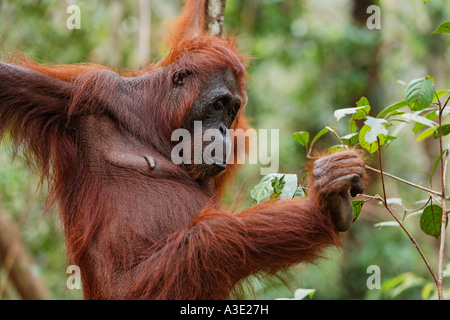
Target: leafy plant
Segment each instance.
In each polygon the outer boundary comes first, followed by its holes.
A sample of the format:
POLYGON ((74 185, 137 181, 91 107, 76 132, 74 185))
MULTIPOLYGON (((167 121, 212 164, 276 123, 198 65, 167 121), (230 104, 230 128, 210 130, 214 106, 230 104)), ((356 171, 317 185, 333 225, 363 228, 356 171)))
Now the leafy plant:
MULTIPOLYGON (((409 272, 389 280, 383 285, 382 293, 390 297, 396 297, 406 290, 413 287, 422 287, 422 298, 429 299, 435 291, 439 299, 443 299, 443 278, 450 276, 450 263, 444 271, 444 249, 449 210, 447 203, 446 178, 450 145, 450 139, 444 140, 450 133, 449 114, 450 90, 435 90, 435 80, 431 75, 410 81, 406 86, 404 94, 405 99, 388 106, 376 115, 371 114, 372 108, 367 98, 363 97, 357 101, 355 107, 335 110, 334 115, 337 121, 348 118, 348 132, 340 133, 334 126, 326 126, 310 140, 310 133, 306 131, 295 132, 292 136, 304 148, 308 158, 313 159, 313 145, 322 137, 330 131, 340 143, 327 148, 331 153, 346 148, 360 148, 372 155, 378 154, 379 170, 366 165, 366 169, 380 175, 382 195, 360 195, 361 199, 353 200, 354 221, 359 217, 363 204, 368 201, 377 201, 384 207, 394 220, 380 222, 374 225, 380 227, 388 226, 399 227, 406 233, 426 265, 433 279, 434 284, 409 272), (428 139, 436 139, 439 143, 439 149, 429 175, 429 188, 406 180, 383 171, 382 154, 387 146, 395 142, 399 134, 409 124, 413 124, 412 131, 418 143, 428 139), (426 235, 439 239, 438 269, 437 274, 432 268, 417 242, 404 225, 405 220, 416 215, 420 215, 420 228, 426 235), (400 198, 388 198, 384 180, 386 176, 425 192, 427 197, 416 202, 420 208, 406 208, 400 198), (440 190, 434 190, 432 182, 438 168, 440 175, 440 190), (403 215, 400 219, 396 211, 402 211, 403 215)), ((281 182, 287 176, 283 174, 281 178, 263 178, 261 182, 252 192, 252 196, 258 203, 268 198, 277 199, 282 198, 284 184, 281 182), (262 192, 266 197, 257 197, 262 192)), ((433 34, 441 34, 450 33, 450 20, 440 24, 433 34)), ((296 190, 307 190, 300 186, 296 190)), ((429 0, 424 0, 425 5, 429 0)), ((305 196, 304 191, 301 196, 305 196)))
POLYGON ((299 197, 305 197, 306 195, 303 187, 299 186, 297 180, 297 175, 293 174, 270 174, 265 176, 261 179, 260 183, 255 186, 251 192, 251 198, 257 203, 270 199, 290 198, 299 197))
MULTIPOLYGON (((449 90, 436 91, 434 77, 428 76, 413 80, 405 87, 405 100, 393 104, 385 108, 376 115, 371 115, 372 108, 367 98, 363 97, 357 101, 355 107, 336 110, 334 114, 337 121, 348 118, 349 130, 342 135, 334 126, 327 126, 323 129, 310 141, 310 134, 304 130, 295 133, 291 136, 304 147, 308 158, 314 158, 312 154, 314 143, 329 131, 337 138, 339 144, 329 147, 330 152, 345 148, 361 148, 370 154, 378 154, 379 170, 366 165, 366 169, 380 174, 383 195, 360 195, 362 199, 353 200, 354 220, 358 218, 365 202, 374 200, 380 202, 386 209, 395 221, 387 221, 376 224, 378 227, 390 225, 402 228, 416 248, 427 266, 435 282, 439 298, 443 299, 442 284, 444 256, 445 230, 448 224, 447 217, 450 210, 447 208, 445 187, 448 158, 449 140, 445 149, 443 139, 450 134, 450 124, 445 123, 450 113, 448 104, 450 99, 449 90), (405 128, 407 124, 413 124, 411 133, 417 136, 416 141, 420 142, 426 139, 439 139, 439 152, 430 173, 430 188, 419 185, 387 173, 383 171, 382 154, 384 147, 394 142, 400 131, 405 128), (437 275, 431 267, 417 242, 404 225, 404 219, 415 214, 420 214, 420 228, 425 234, 440 239, 439 250, 439 269, 437 275), (427 198, 420 201, 423 205, 417 209, 411 209, 403 207, 401 199, 387 197, 384 178, 389 177, 421 190, 427 194, 427 198), (440 166, 441 190, 432 190, 432 179, 438 167, 440 166), (397 205, 405 211, 402 219, 398 218, 393 207, 397 205)), ((294 187, 298 179, 295 175, 273 174, 262 178, 261 182, 252 190, 252 198, 258 203, 267 199, 278 199, 286 197, 305 196, 305 194, 296 192, 305 190, 303 186, 294 187), (283 192, 289 183, 289 192, 283 192)))
POLYGON ((401 227, 411 240, 421 255, 436 283, 439 298, 442 298, 442 279, 443 251, 445 240, 445 229, 448 223, 447 218, 449 212, 446 202, 446 172, 448 161, 448 147, 444 149, 443 138, 450 134, 449 125, 444 123, 449 113, 448 107, 449 97, 444 102, 440 99, 449 94, 449 90, 435 91, 435 79, 429 76, 413 80, 405 88, 405 100, 396 103, 384 109, 375 117, 369 115, 370 105, 364 96, 357 102, 355 108, 336 110, 335 115, 337 121, 346 116, 350 116, 349 125, 349 133, 341 138, 334 130, 341 144, 346 147, 361 147, 371 154, 378 152, 379 170, 368 166, 365 168, 380 174, 383 192, 383 196, 377 195, 373 196, 363 195, 366 200, 379 200, 395 220, 394 225, 401 227), (440 164, 441 184, 441 190, 437 191, 421 186, 384 172, 382 168, 382 151, 381 147, 389 144, 396 139, 398 134, 409 122, 414 124, 412 131, 417 137, 418 142, 430 138, 439 139, 440 150, 430 174, 430 184, 437 168, 440 164), (437 276, 430 266, 418 244, 392 209, 386 194, 384 179, 385 175, 426 192, 428 196, 425 203, 434 202, 422 209, 420 220, 421 230, 426 234, 440 239, 439 258, 439 270, 437 276), (357 119, 365 122, 359 131, 355 125, 357 119), (395 127, 393 122, 401 122, 403 126, 397 127, 395 131, 388 130, 395 127))

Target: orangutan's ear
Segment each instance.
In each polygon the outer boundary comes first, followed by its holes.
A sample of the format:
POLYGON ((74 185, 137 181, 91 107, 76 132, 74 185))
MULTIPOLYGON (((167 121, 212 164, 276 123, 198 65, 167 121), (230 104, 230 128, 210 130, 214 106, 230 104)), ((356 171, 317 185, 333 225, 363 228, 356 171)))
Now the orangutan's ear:
POLYGON ((180 68, 179 70, 175 71, 172 75, 172 84, 175 86, 180 86, 184 84, 185 80, 188 76, 192 74, 192 72, 191 71, 184 68, 180 68))

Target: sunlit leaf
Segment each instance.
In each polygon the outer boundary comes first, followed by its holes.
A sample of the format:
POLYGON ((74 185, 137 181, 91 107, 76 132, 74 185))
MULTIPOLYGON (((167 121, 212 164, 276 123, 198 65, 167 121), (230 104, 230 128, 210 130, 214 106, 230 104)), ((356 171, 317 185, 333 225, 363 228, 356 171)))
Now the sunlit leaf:
POLYGON ((449 151, 446 149, 444 149, 442 155, 439 155, 437 159, 435 161, 432 167, 429 179, 430 185, 432 185, 432 179, 437 168, 441 160, 442 156, 446 156, 444 155, 449 151))
POLYGON ((393 278, 384 281, 381 287, 381 291, 387 298, 392 299, 398 299, 406 291, 415 288, 424 286, 424 285, 429 282, 411 272, 406 273, 402 274, 393 278))
POLYGON ((399 116, 402 118, 420 123, 426 126, 428 126, 432 128, 435 128, 439 125, 433 121, 428 119, 425 117, 421 116, 416 113, 406 113, 399 116))
POLYGON ((362 207, 365 202, 365 200, 352 200, 353 214, 353 220, 356 220, 358 218, 361 211, 362 207))
POLYGON ((371 117, 367 117, 367 120, 364 122, 365 126, 370 127, 370 130, 367 131, 364 137, 364 140, 369 143, 373 143, 373 142, 377 141, 377 137, 381 135, 387 135, 389 131, 385 128, 385 124, 389 123, 387 121, 383 119, 379 119, 371 117))
POLYGON ((297 190, 298 184, 298 179, 296 174, 284 174, 284 181, 285 181, 280 197, 283 198, 293 198, 297 190))
POLYGON ((298 186, 298 179, 296 174, 290 174, 275 173, 264 176, 258 184, 254 187, 250 193, 251 197, 257 204, 269 199, 291 198, 296 197, 305 197, 305 193, 303 189, 298 186))
POLYGON ((441 91, 436 91, 433 99, 433 102, 435 102, 440 98, 446 94, 450 92, 449 90, 439 90, 441 91))
POLYGON ((297 188, 293 196, 293 198, 300 197, 305 198, 306 196, 306 194, 304 190, 301 186, 297 186, 297 188))
POLYGON ((374 227, 387 227, 385 226, 394 227, 399 227, 400 225, 395 221, 383 221, 385 222, 381 222, 374 225, 374 227))
POLYGON ((359 141, 361 146, 365 149, 371 153, 375 152, 379 149, 379 145, 384 145, 386 141, 386 136, 388 132, 384 125, 388 123, 385 119, 381 119, 370 117, 368 116, 366 121, 363 123, 365 124, 361 129, 359 135, 359 141))
POLYGON ((328 151, 331 153, 333 153, 345 150, 346 148, 346 146, 341 144, 337 144, 339 145, 335 145, 328 148, 328 151))
MULTIPOLYGON (((372 153, 376 152, 379 148, 378 140, 375 138, 376 140, 370 143, 365 139, 366 134, 371 131, 371 127, 364 125, 366 126, 363 126, 359 133, 359 141, 360 145, 370 153, 372 154, 372 153)), ((386 140, 386 136, 380 134, 379 139, 381 145, 383 145, 384 144, 386 140)))
POLYGON ((433 34, 438 33, 450 33, 450 20, 439 25, 437 29, 434 32, 433 30, 433 34))
POLYGON ((251 198, 255 200, 257 204, 258 203, 269 197, 273 194, 274 190, 272 186, 272 181, 268 180, 261 182, 254 187, 250 194, 251 198))
POLYGON ((356 124, 355 120, 352 118, 350 118, 349 123, 349 134, 357 133, 358 131, 358 126, 356 124))
POLYGON ((301 288, 296 290, 295 290, 293 298, 278 298, 275 300, 302 300, 307 297, 312 298, 315 292, 315 289, 305 289, 301 288))
POLYGON ((429 300, 433 293, 434 294, 436 291, 436 285, 433 283, 427 283, 423 288, 421 292, 422 299, 425 300, 429 300))
POLYGON ((292 136, 294 139, 302 145, 306 147, 308 147, 307 146, 309 142, 309 132, 304 131, 301 131, 294 133, 292 136))
POLYGON ((389 115, 395 111, 403 107, 405 107, 408 105, 406 101, 400 101, 382 110, 377 116, 377 118, 380 118, 386 115, 389 115))
POLYGON ((357 114, 352 118, 357 119, 364 119, 369 112, 370 110, 370 106, 359 106, 361 107, 347 108, 335 110, 334 115, 338 122, 341 118, 342 118, 348 115, 355 114, 357 114))
POLYGON ((417 138, 417 142, 419 142, 426 139, 427 138, 434 135, 433 134, 436 132, 436 129, 432 128, 428 128, 422 132, 417 138))
POLYGON ((355 133, 349 134, 341 137, 341 140, 347 145, 351 146, 355 144, 357 142, 358 138, 358 134, 357 132, 355 133))
MULTIPOLYGON (((412 130, 415 134, 419 132, 421 130, 426 126, 425 124, 418 122, 414 125, 414 126, 412 130)), ((431 110, 433 111, 423 116, 425 117, 425 118, 432 121, 438 116, 436 112, 436 110, 431 110)))
POLYGON ((361 97, 356 103, 357 108, 358 108, 357 112, 353 115, 353 119, 357 120, 361 120, 366 119, 366 117, 369 113, 371 108, 369 102, 366 97, 361 97))

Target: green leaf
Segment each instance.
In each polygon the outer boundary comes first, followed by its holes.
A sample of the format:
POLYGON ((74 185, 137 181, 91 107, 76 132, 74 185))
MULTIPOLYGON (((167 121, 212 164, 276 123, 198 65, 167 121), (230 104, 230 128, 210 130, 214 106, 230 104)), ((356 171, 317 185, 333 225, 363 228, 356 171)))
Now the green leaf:
POLYGON ((301 300, 307 297, 308 295, 311 299, 314 295, 315 291, 315 289, 304 289, 300 288, 300 289, 295 290, 294 295, 294 299, 297 300, 301 300))
POLYGON ((381 291, 386 299, 399 299, 405 291, 410 290, 414 288, 422 287, 429 282, 422 278, 417 276, 411 272, 406 273, 402 274, 393 278, 384 281, 381 287, 381 291))
POLYGON ((275 177, 275 178, 272 183, 273 188, 274 192, 275 195, 279 196, 282 192, 285 185, 285 175, 280 176, 282 177, 275 177))
POLYGON ((298 186, 297 187, 297 188, 293 196, 293 198, 299 197, 303 198, 306 198, 306 194, 303 188, 304 187, 298 186))
MULTIPOLYGON (((446 135, 450 134, 450 124, 444 124, 446 125, 442 125, 442 136, 446 136, 446 135)), ((434 132, 433 134, 435 139, 439 138, 440 131, 438 126, 434 132)))
POLYGON ((317 140, 325 134, 330 131, 329 128, 330 127, 327 127, 323 129, 318 133, 316 135, 313 139, 310 145, 309 150, 311 151, 313 146, 317 140))
POLYGON ((425 300, 429 300, 431 297, 436 291, 436 287, 434 283, 427 283, 423 288, 421 292, 422 299, 425 300))
POLYGON ((251 198, 258 204, 265 199, 270 197, 274 192, 271 179, 266 181, 262 181, 253 188, 250 194, 251 198))
POLYGON ((385 222, 381 222, 374 225, 374 227, 387 227, 385 226, 393 227, 397 227, 401 226, 397 223, 399 222, 393 221, 383 221, 385 222))
POLYGON ((431 171, 429 180, 430 184, 431 186, 432 184, 432 179, 435 172, 441 160, 442 156, 446 156, 445 155, 448 151, 448 149, 444 149, 442 154, 438 156, 434 163, 431 171))
POLYGON ((400 101, 382 110, 377 116, 377 118, 380 118, 386 115, 390 115, 392 112, 396 111, 401 108, 404 107, 408 106, 407 102, 405 101, 400 101))
POLYGON ((365 105, 363 106, 351 108, 347 108, 335 110, 334 115, 338 121, 345 116, 353 114, 353 119, 365 119, 370 110, 370 106, 369 105, 365 105))
POLYGON ((379 119, 371 117, 367 117, 367 120, 364 122, 365 126, 370 127, 370 130, 367 131, 364 137, 364 140, 369 143, 373 143, 373 142, 377 141, 377 137, 381 135, 385 135, 384 136, 388 134, 388 130, 386 129, 384 125, 388 123, 387 121, 383 119, 379 119))
POLYGON ((434 77, 428 77, 416 79, 410 82, 407 86, 405 92, 405 99, 407 103, 409 108, 414 111, 422 110, 428 107, 432 102, 434 97, 435 89, 434 77))
MULTIPOLYGON (((361 120, 366 118, 366 117, 369 113, 371 109, 370 105, 366 97, 361 97, 356 103, 356 107, 352 108, 347 108, 335 110, 334 115, 338 121, 345 116, 353 114, 352 119, 355 120, 361 120)), ((349 132, 352 133, 354 132, 349 132)))
POLYGON ((295 290, 293 298, 278 298, 275 300, 302 300, 307 297, 312 298, 315 292, 315 289, 305 289, 301 288, 296 290, 295 290))
POLYGON ((409 121, 414 121, 423 124, 424 126, 428 126, 435 129, 438 125, 438 124, 431 120, 430 120, 425 117, 421 116, 416 113, 407 113, 400 115, 400 117, 409 121))
POLYGON ((442 214, 443 212, 441 207, 437 205, 431 205, 426 207, 423 212, 420 219, 420 226, 423 232, 433 237, 438 238, 441 232, 441 228, 442 214))
POLYGON ((283 178, 285 182, 280 195, 281 198, 293 198, 297 190, 298 184, 298 179, 296 174, 285 174, 283 175, 284 177, 283 178))
POLYGON ((346 150, 346 146, 341 144, 337 144, 339 145, 335 145, 328 148, 328 152, 332 153, 336 153, 337 152, 346 150))
POLYGON ((392 142, 390 141, 397 139, 397 137, 389 135, 387 135, 385 139, 386 139, 385 143, 388 144, 392 142))
POLYGON ((379 149, 378 138, 380 145, 384 145, 386 141, 386 136, 388 132, 384 125, 388 123, 385 119, 381 119, 370 117, 368 116, 364 124, 365 124, 361 129, 359 135, 359 139, 360 145, 370 153, 374 153, 379 149))
MULTIPOLYGON (((375 141, 369 142, 365 138, 368 133, 372 130, 370 126, 364 125, 361 129, 359 135, 359 142, 361 146, 362 147, 367 150, 371 154, 375 152, 379 149, 379 145, 378 143, 377 136, 375 136, 375 141)), ((381 145, 385 144, 386 140, 386 136, 384 135, 379 135, 378 138, 380 139, 380 143, 381 145)), ((369 136, 372 140, 373 133, 369 136)))
POLYGON ((433 128, 429 128, 425 130, 417 137, 417 142, 419 142, 426 139, 427 138, 433 135, 436 131, 437 130, 433 128))
POLYGON ((341 139, 346 145, 351 146, 355 144, 357 142, 358 138, 358 134, 357 132, 355 133, 349 134, 341 137, 341 139))
POLYGON ((450 92, 449 90, 439 90, 441 91, 436 91, 433 99, 433 102, 435 102, 440 98, 446 94, 450 92))
POLYGON ((271 191, 269 195, 275 194, 280 195, 280 198, 292 198, 297 190, 297 174, 290 174, 274 173, 264 176, 261 181, 261 184, 267 183, 271 183, 271 191))
POLYGON ((438 33, 450 33, 450 20, 439 25, 437 29, 434 32, 433 30, 433 34, 438 33))
POLYGON ((294 139, 302 145, 306 147, 308 147, 307 146, 309 142, 309 132, 304 131, 301 131, 294 133, 292 136, 294 139))
POLYGON ((371 108, 369 102, 366 97, 361 97, 356 103, 357 108, 359 108, 355 114, 353 115, 353 119, 357 120, 361 120, 366 119, 366 117, 369 113, 371 108))
MULTIPOLYGON (((417 122, 414 126, 412 130, 415 134, 416 134, 425 127, 425 124, 417 122)), ((435 109, 429 113, 425 115, 425 118, 432 121, 438 116, 435 109)))
POLYGON ((352 118, 350 118, 349 123, 349 132, 350 134, 358 132, 358 126, 356 124, 355 120, 352 118))
POLYGON ((361 211, 362 207, 365 202, 365 200, 352 200, 353 214, 353 220, 356 220, 358 218, 361 211))

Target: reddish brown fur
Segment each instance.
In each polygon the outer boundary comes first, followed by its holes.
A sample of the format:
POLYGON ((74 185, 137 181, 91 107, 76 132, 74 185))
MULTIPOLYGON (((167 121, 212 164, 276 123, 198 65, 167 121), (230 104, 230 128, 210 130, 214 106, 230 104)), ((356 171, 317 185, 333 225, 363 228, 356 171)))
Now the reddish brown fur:
MULTIPOLYGON (((226 173, 216 177, 212 185, 193 180, 183 167, 170 162, 170 133, 180 126, 202 85, 212 73, 230 68, 239 83, 242 97, 246 98, 246 73, 242 56, 237 53, 233 41, 200 36, 185 38, 184 30, 205 1, 190 1, 180 23, 176 23, 170 54, 158 63, 140 71, 119 75, 105 67, 96 65, 60 66, 45 66, 23 59, 15 62, 26 69, 0 63, 0 137, 9 132, 15 148, 24 147, 29 164, 39 168, 50 186, 49 205, 57 202, 64 225, 68 255, 72 263, 79 265, 82 273, 84 295, 85 299, 223 299, 238 291, 238 284, 249 275, 257 273, 273 274, 296 263, 313 261, 325 246, 341 244, 338 233, 334 230, 330 212, 312 180, 308 200, 295 199, 264 203, 235 214, 225 211, 218 201, 226 179, 234 174, 234 166, 229 166, 226 173), (101 151, 106 143, 114 145, 123 139, 123 145, 136 144, 139 150, 155 157, 157 166, 146 174, 108 164, 101 151), (194 75, 187 86, 187 95, 171 97, 171 75, 180 68, 192 70, 194 75)), ((246 129, 248 125, 241 110, 233 126, 246 129)))

